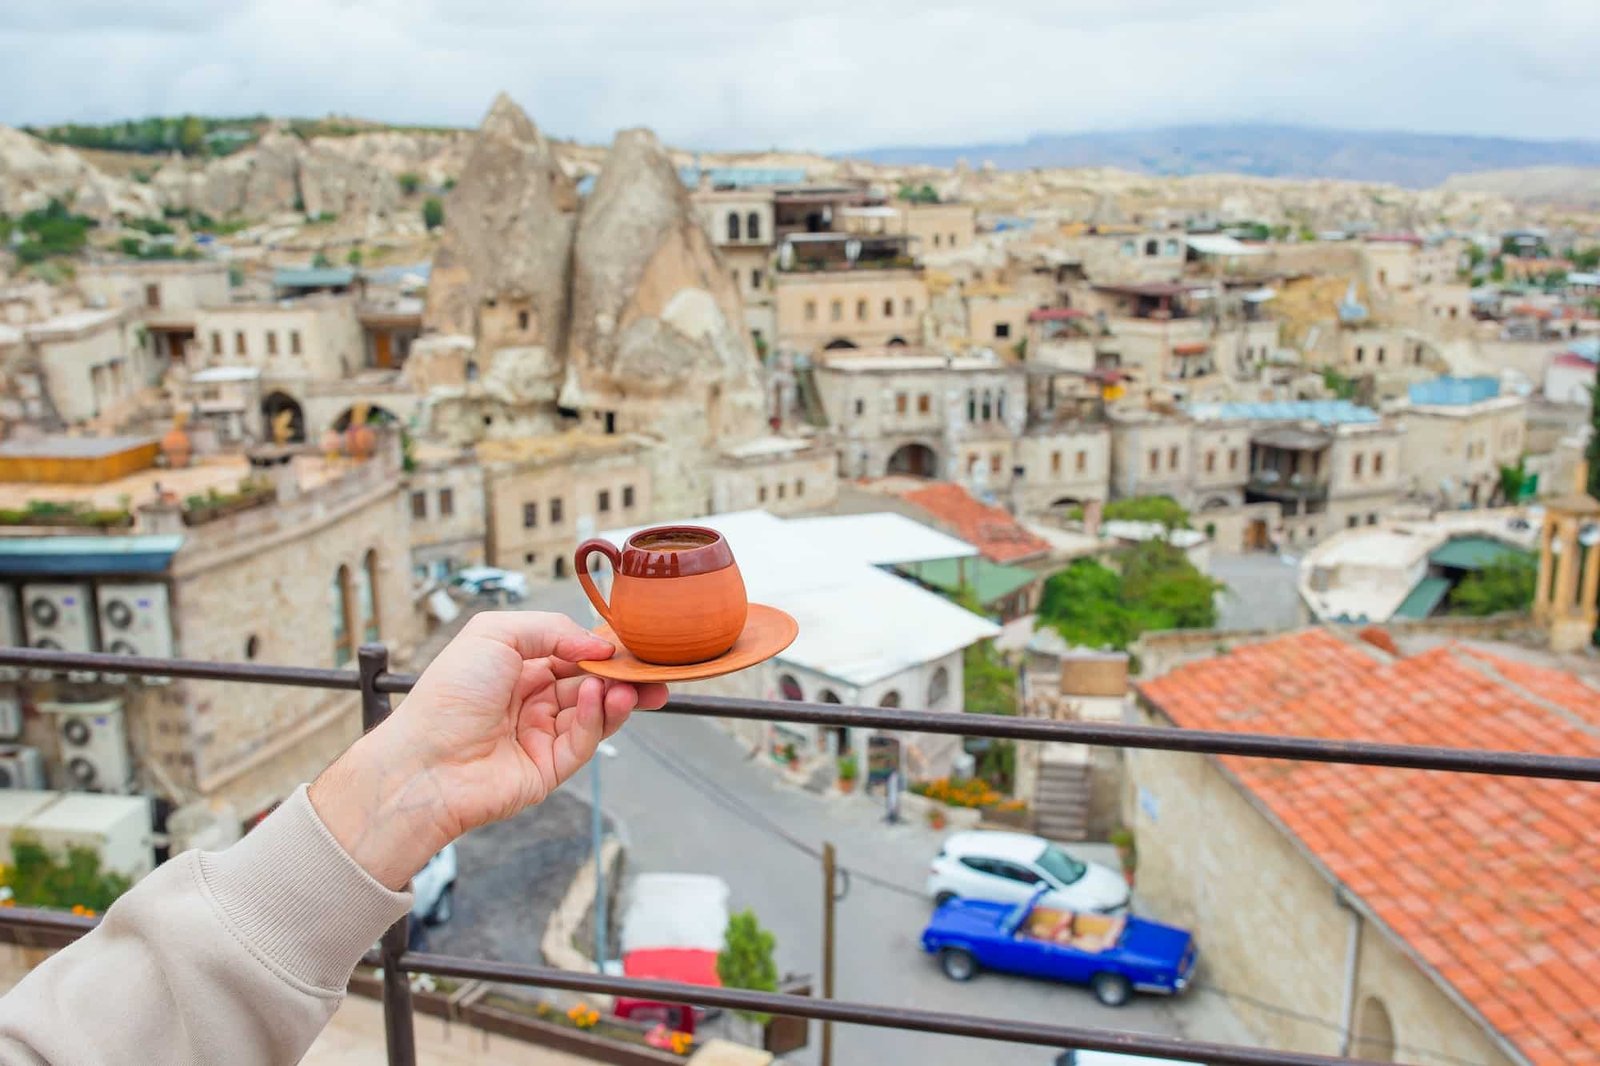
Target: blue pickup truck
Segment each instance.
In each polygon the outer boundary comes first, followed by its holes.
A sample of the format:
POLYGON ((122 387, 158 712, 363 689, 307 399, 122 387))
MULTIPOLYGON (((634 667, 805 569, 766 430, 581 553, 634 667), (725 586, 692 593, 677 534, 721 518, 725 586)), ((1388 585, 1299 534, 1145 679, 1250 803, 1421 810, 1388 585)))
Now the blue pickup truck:
POLYGON ((1039 906, 1043 892, 1020 904, 958 899, 944 904, 935 912, 921 937, 924 950, 937 956, 943 972, 953 980, 968 981, 982 968, 1088 985, 1101 1002, 1114 1007, 1125 1004, 1135 990, 1174 994, 1184 991, 1194 972, 1197 950, 1190 932, 1128 915, 1078 914, 1039 906))

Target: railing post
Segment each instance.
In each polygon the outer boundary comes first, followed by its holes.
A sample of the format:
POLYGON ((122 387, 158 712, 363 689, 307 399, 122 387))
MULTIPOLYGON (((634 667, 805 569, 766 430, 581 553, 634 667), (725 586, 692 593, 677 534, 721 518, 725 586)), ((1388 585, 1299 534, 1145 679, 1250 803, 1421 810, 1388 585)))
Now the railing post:
MULTIPOLYGON (((383 981, 383 1002, 388 1066, 415 1066, 416 1059, 414 1038, 412 997, 407 973, 399 966, 399 958, 408 948, 410 915, 404 915, 385 932, 381 941, 383 981)), ((370 731, 384 720, 391 711, 390 695, 376 690, 376 678, 387 671, 389 663, 387 648, 380 644, 363 644, 357 654, 364 731, 370 731)))

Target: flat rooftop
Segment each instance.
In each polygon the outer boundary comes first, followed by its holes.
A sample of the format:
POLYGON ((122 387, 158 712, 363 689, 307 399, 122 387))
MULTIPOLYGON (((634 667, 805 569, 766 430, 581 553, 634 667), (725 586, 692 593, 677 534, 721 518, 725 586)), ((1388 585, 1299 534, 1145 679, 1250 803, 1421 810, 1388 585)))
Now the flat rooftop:
MULTIPOLYGON (((203 495, 213 489, 220 493, 234 491, 243 479, 264 473, 253 469, 243 454, 207 456, 182 469, 149 468, 99 484, 0 481, 0 509, 24 510, 30 502, 75 504, 94 509, 133 509, 156 500, 160 492, 170 492, 181 500, 192 495, 203 495)), ((352 468, 348 459, 328 460, 319 455, 301 454, 292 459, 301 491, 310 491, 340 478, 352 468)))
POLYGON ((57 436, 28 440, 13 439, 0 442, 0 458, 28 459, 89 459, 98 458, 157 443, 157 438, 138 436, 107 436, 61 437, 57 436))
POLYGON ((1185 410, 1194 418, 1205 421, 1308 421, 1327 426, 1340 425, 1377 424, 1382 420, 1376 411, 1347 400, 1317 400, 1311 401, 1243 402, 1200 403, 1186 405, 1185 410))

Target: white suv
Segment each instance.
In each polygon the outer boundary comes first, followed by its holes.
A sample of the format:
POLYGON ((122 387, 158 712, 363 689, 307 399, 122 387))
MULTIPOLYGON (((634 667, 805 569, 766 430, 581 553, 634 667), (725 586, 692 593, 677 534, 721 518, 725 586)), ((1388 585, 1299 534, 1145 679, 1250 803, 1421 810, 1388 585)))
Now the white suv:
POLYGON ((456 846, 452 842, 433 857, 412 879, 413 903, 412 916, 428 925, 439 925, 450 921, 453 915, 453 895, 458 869, 456 846))
POLYGON ((1130 891, 1124 876, 1106 866, 1080 861, 1056 844, 1041 837, 1017 833, 990 831, 968 831, 951 835, 932 862, 926 892, 940 905, 955 898, 1013 902, 1028 901, 1042 886, 1050 890, 1041 903, 1048 907, 1083 913, 1117 914, 1128 910, 1130 891))

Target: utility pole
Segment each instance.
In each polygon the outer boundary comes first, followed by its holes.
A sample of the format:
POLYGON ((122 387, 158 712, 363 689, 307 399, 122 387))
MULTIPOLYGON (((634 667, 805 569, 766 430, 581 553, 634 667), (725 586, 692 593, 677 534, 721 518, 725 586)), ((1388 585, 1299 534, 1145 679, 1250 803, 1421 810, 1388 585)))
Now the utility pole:
POLYGON ((593 922, 594 928, 596 973, 605 974, 607 900, 602 852, 603 848, 602 797, 601 767, 603 760, 602 752, 597 751, 590 763, 592 786, 592 800, 591 837, 595 876, 595 904, 593 922))
MULTIPOLYGON (((835 848, 831 842, 825 842, 822 847, 823 889, 823 939, 822 998, 829 1001, 834 998, 835 944, 835 905, 847 896, 849 888, 848 872, 837 869, 835 848), (843 883, 839 883, 840 875, 843 875, 843 883)), ((832 1021, 822 1020, 820 1066, 832 1066, 832 1021)))

